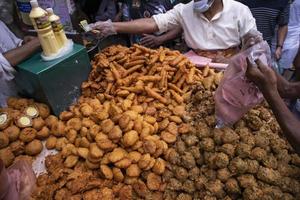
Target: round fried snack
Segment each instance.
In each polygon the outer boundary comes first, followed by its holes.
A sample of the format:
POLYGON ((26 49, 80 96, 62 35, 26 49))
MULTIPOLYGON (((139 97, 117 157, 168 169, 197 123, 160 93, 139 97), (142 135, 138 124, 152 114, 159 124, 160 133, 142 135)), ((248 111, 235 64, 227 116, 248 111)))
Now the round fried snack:
POLYGON ((120 148, 115 148, 110 154, 108 158, 110 162, 114 163, 119 161, 123 159, 126 155, 126 151, 124 149, 120 148))
POLYGON ((129 116, 127 115, 123 114, 119 120, 119 124, 120 128, 124 130, 128 125, 131 120, 129 116))
POLYGON ((64 166, 68 168, 72 168, 77 164, 79 157, 74 155, 69 155, 71 156, 68 156, 64 162, 64 166))
POLYGON ((132 162, 134 164, 138 163, 141 157, 142 157, 141 153, 140 153, 136 151, 131 151, 133 152, 128 153, 128 157, 132 162))
POLYGON ((131 160, 128 158, 123 158, 123 159, 115 163, 115 166, 119 168, 126 168, 130 166, 131 164, 131 160))
POLYGON ((67 121, 69 122, 66 123, 67 127, 68 127, 77 131, 81 131, 80 130, 82 126, 82 123, 80 118, 73 118, 67 121))
POLYGON ((16 126, 14 125, 12 125, 10 126, 3 131, 3 132, 7 134, 8 137, 10 142, 12 142, 16 141, 19 137, 20 133, 20 129, 16 126))
POLYGON ((114 124, 112 120, 108 119, 101 122, 101 129, 103 132, 103 133, 107 134, 114 128, 114 124))
POLYGON ((32 141, 25 146, 25 153, 30 156, 34 156, 37 155, 42 151, 43 147, 43 146, 40 140, 35 139, 35 140, 32 141))
POLYGON ((161 177, 153 173, 150 173, 147 177, 147 185, 150 190, 159 190, 160 187, 162 183, 161 177))
POLYGON ((89 153, 89 149, 87 148, 77 148, 77 152, 79 156, 85 159, 87 159, 89 153))
POLYGON ((115 167, 112 169, 113 175, 114 180, 119 182, 123 182, 124 178, 124 176, 121 170, 121 169, 115 167))
POLYGON ((138 140, 139 138, 138 133, 136 131, 132 130, 133 131, 130 131, 124 134, 123 139, 123 144, 127 147, 134 145, 138 140))
POLYGON ((18 156, 23 154, 25 150, 25 147, 24 142, 22 142, 18 140, 14 142, 12 142, 9 146, 10 150, 12 151, 15 156, 18 156))
POLYGON ((40 117, 33 119, 33 122, 32 127, 38 131, 42 129, 45 125, 45 121, 40 117))
POLYGON ((106 179, 112 180, 113 178, 113 171, 106 165, 100 165, 100 174, 106 179))
POLYGON ((5 129, 10 125, 11 121, 10 117, 9 117, 8 113, 0 113, 0 130, 4 130, 5 129))
POLYGON ((29 117, 25 115, 20 115, 22 116, 17 117, 15 124, 20 128, 22 128, 31 127, 33 122, 32 123, 32 119, 29 117))
POLYGON ((5 166, 5 167, 9 167, 13 162, 15 158, 15 157, 11 150, 9 149, 11 148, 6 148, 4 149, 0 149, 0 158, 3 162, 5 166))
POLYGON ((122 137, 122 132, 119 126, 114 126, 112 130, 109 132, 108 137, 110 140, 118 142, 122 137))
POLYGON ((154 167, 153 165, 152 171, 158 175, 160 175, 164 173, 166 166, 165 161, 163 159, 159 158, 155 161, 154 167))
POLYGON ((51 132, 54 136, 59 137, 63 136, 64 135, 66 130, 66 127, 64 123, 65 122, 59 121, 57 123, 56 121, 53 125, 52 123, 51 130, 51 132))
POLYGON ((93 112, 93 108, 89 105, 86 103, 80 107, 80 110, 83 116, 87 117, 91 115, 93 112))
POLYGON ((91 162, 87 159, 86 158, 85 163, 88 169, 94 170, 92 169, 98 169, 99 167, 99 163, 93 163, 91 162))
POLYGON ((148 140, 143 143, 143 148, 145 152, 146 153, 150 153, 151 155, 155 153, 156 152, 156 148, 157 148, 155 140, 148 140))
POLYGON ((100 149, 99 148, 96 143, 91 143, 90 146, 89 153, 89 157, 93 159, 98 159, 102 157, 103 155, 103 151, 100 149))
POLYGON ((7 147, 9 144, 9 138, 7 134, 3 132, 0 132, 0 149, 7 147))
POLYGON ((177 136, 167 131, 162 131, 161 134, 161 138, 166 142, 170 144, 171 144, 175 142, 176 142, 177 136))
POLYGON ((25 107, 24 114, 32 118, 35 118, 39 116, 39 112, 38 108, 34 105, 30 105, 32 106, 28 106, 26 109, 25 107))
POLYGON ((45 120, 45 122, 48 128, 51 128, 54 123, 55 125, 58 121, 58 118, 56 117, 57 116, 52 115, 48 116, 45 120))
POLYGON ((60 120, 67 121, 74 117, 74 113, 69 111, 64 111, 60 113, 59 118, 60 120))
POLYGON ((56 147, 57 139, 56 137, 52 136, 50 136, 46 141, 46 148, 50 150, 55 148, 56 147))
POLYGON ((48 138, 50 134, 50 131, 45 125, 41 130, 37 132, 36 138, 42 140, 48 138))
POLYGON ((33 141, 35 139, 37 132, 35 129, 31 128, 24 128, 21 132, 19 138, 22 141, 26 143, 33 141))
POLYGON ((50 114, 50 110, 48 106, 45 104, 40 103, 36 104, 37 107, 39 112, 39 116, 43 118, 44 119, 46 119, 50 114))
POLYGON ((139 177, 140 173, 141 173, 141 169, 139 168, 137 164, 131 164, 126 170, 126 175, 130 177, 139 177))
POLYGON ((144 154, 140 159, 138 163, 139 168, 144 169, 148 167, 151 161, 151 157, 150 154, 144 154))

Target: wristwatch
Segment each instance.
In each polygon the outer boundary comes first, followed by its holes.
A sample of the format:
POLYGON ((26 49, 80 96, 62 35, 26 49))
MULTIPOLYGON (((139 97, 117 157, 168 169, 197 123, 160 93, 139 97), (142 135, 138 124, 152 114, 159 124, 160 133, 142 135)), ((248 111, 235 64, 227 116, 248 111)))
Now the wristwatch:
POLYGON ((276 48, 279 48, 279 46, 282 50, 283 46, 282 45, 278 45, 277 43, 276 48))

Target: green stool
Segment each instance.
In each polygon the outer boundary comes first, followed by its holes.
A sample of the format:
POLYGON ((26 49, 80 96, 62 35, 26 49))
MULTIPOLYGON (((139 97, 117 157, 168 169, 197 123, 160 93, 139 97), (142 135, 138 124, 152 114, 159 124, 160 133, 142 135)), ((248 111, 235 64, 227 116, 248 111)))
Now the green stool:
POLYGON ((55 115, 59 115, 63 111, 67 109, 71 104, 75 103, 80 95, 81 87, 82 82, 87 80, 91 69, 90 61, 85 48, 80 45, 74 44, 74 48, 72 52, 67 55, 55 60, 47 62, 42 60, 39 53, 36 54, 16 67, 18 72, 15 79, 19 90, 19 94, 28 98, 32 98, 39 102, 45 103, 49 105, 55 115))

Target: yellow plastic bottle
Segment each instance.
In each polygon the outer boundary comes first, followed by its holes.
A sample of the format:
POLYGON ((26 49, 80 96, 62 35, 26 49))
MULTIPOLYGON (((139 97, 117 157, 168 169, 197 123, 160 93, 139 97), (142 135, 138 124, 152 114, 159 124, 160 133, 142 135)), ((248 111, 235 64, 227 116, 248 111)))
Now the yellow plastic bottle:
POLYGON ((60 47, 61 47, 65 46, 68 42, 68 40, 64 31, 63 26, 60 20, 60 17, 54 14, 53 9, 51 8, 47 8, 46 10, 48 14, 48 17, 50 22, 55 35, 58 43, 60 47))
POLYGON ((31 0, 30 3, 32 7, 32 9, 29 15, 29 16, 36 31, 37 31, 40 42, 45 56, 50 56, 58 53, 60 49, 54 33, 52 29, 51 25, 48 19, 48 16, 46 11, 39 7, 37 0, 31 0))

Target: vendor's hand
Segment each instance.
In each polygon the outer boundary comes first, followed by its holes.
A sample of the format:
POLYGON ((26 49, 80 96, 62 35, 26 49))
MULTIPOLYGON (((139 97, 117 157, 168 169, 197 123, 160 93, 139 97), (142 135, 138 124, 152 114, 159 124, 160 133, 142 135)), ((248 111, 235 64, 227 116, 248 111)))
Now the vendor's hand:
POLYGON ((282 55, 282 47, 277 47, 275 52, 275 56, 276 60, 280 60, 282 55))
POLYGON ((149 48, 154 48, 160 46, 162 43, 159 36, 152 35, 148 34, 143 34, 143 39, 142 37, 140 41, 141 45, 145 46, 149 48))
POLYGON ((263 39, 263 38, 261 33, 256 30, 250 30, 242 39, 242 50, 245 50, 258 43, 264 40, 263 39))
POLYGON ((246 76, 257 85, 257 86, 263 93, 267 93, 276 91, 277 93, 277 79, 276 74, 271 68, 264 65, 259 59, 255 61, 256 63, 257 64, 252 64, 247 57, 247 67, 246 76))
POLYGON ((117 34, 116 30, 115 29, 111 20, 106 20, 108 21, 100 21, 89 25, 92 30, 92 32, 96 34, 100 39, 108 37, 108 36, 117 34))

